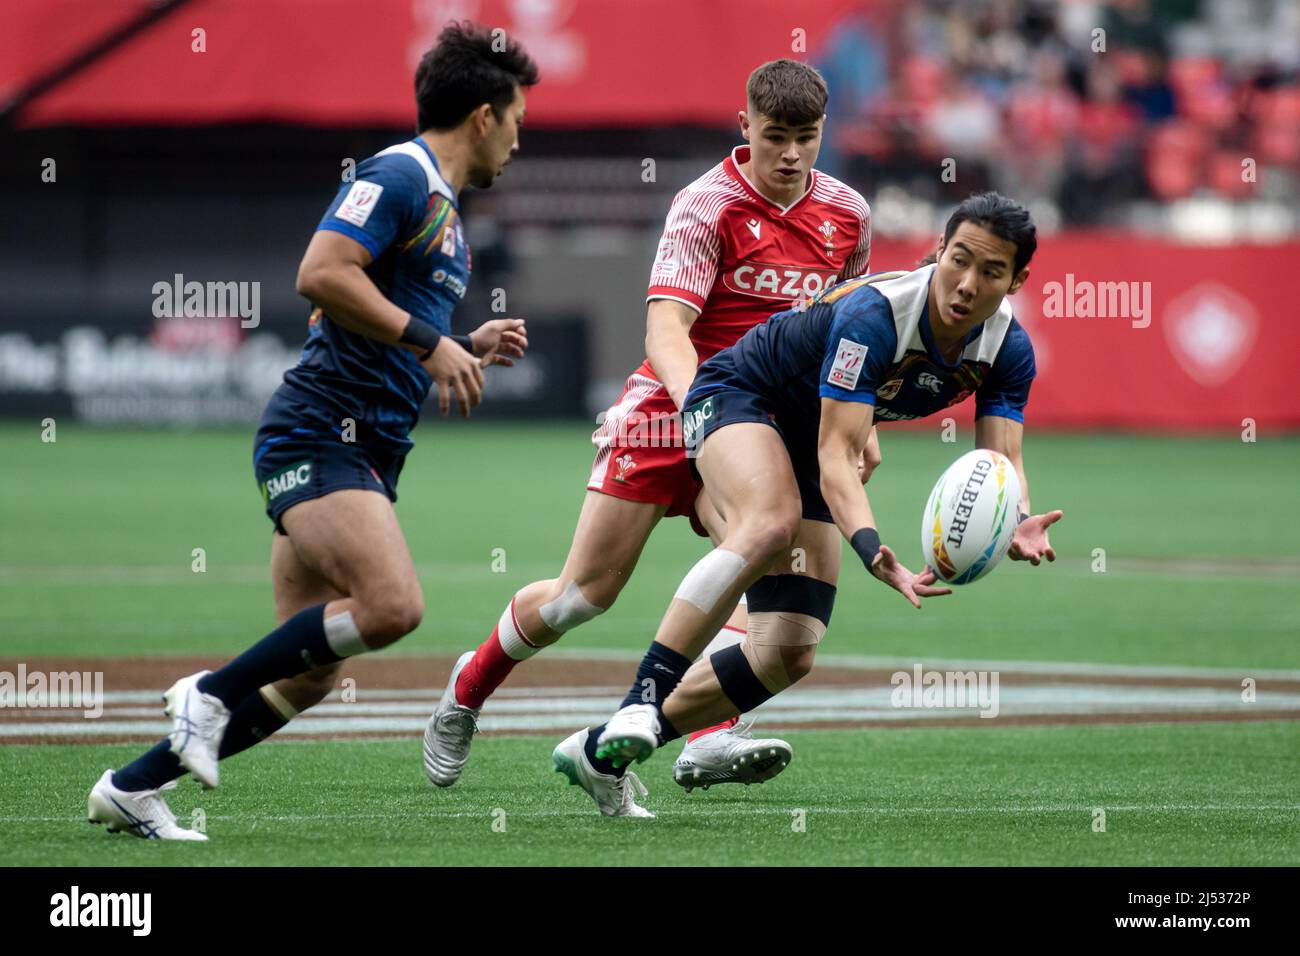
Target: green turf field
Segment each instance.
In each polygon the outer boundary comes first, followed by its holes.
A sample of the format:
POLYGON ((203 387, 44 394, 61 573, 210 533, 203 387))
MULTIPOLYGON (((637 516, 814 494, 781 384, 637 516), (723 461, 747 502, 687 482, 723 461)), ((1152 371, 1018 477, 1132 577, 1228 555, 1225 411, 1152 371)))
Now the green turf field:
POLYGON ((279 744, 256 748, 225 772, 220 791, 203 792, 190 780, 169 801, 184 825, 202 807, 210 842, 203 845, 147 842, 86 825, 81 817, 89 771, 129 758, 134 747, 0 747, 2 777, 40 776, 42 787, 0 789, 0 865, 101 864, 126 865, 564 865, 1006 865, 1295 865, 1300 854, 1295 725, 1253 725, 1166 725, 1059 729, 844 731, 791 734, 797 761, 783 776, 761 787, 721 788, 685 795, 668 778, 669 752, 640 768, 657 820, 607 820, 596 815, 587 798, 548 770, 548 744, 537 738, 496 738, 476 742, 475 762, 457 788, 434 792, 419 771, 418 742, 279 744), (1093 829, 1097 808, 1105 811, 1103 833, 1093 829))
MULTIPOLYGON (((669 780, 670 752, 642 768, 659 821, 605 821, 549 767, 550 737, 485 738, 462 786, 434 793, 419 774, 418 741, 276 743, 234 761, 215 794, 184 781, 170 802, 185 823, 196 804, 205 810, 212 843, 203 847, 149 844, 80 824, 86 792, 99 772, 138 753, 136 746, 0 746, 0 864, 815 863, 1300 864, 1300 722, 820 731, 790 733, 798 757, 788 773, 764 787, 683 794, 669 780), (1106 833, 1093 832, 1094 808, 1107 810, 1106 833), (806 810, 807 832, 791 830, 799 809, 806 810), (505 813, 506 833, 491 829, 497 808, 505 813)), ((917 612, 846 561, 834 623, 821 651, 827 655, 1271 669, 1300 669, 1300 514, 1291 506, 1300 439, 1263 436, 1260 441, 1087 436, 1029 437, 1025 456, 1036 510, 1066 510, 1052 537, 1061 558, 1054 567, 1002 566, 991 578, 917 612), (1094 549, 1104 549, 1106 571, 1096 573, 1094 549)), ((250 470, 251 432, 96 431, 60 425, 56 444, 41 443, 38 427, 0 427, 0 658, 234 653, 272 625, 266 565, 270 532, 250 470), (205 549, 206 572, 191 570, 194 548, 205 549)), ((559 570, 590 465, 589 426, 423 426, 402 480, 398 510, 425 588, 427 611, 422 627, 390 653, 453 653, 482 641, 514 588, 559 570)), ((569 649, 641 651, 683 573, 704 549, 683 522, 663 525, 616 609, 564 638, 569 649)), ((915 562, 920 509, 936 476, 971 440, 884 433, 882 466, 868 486, 885 541, 915 562)))
POLYGON ((686 795, 667 778, 667 752, 640 769, 659 819, 604 819, 559 774, 547 773, 549 745, 536 737, 477 741, 472 768, 455 790, 434 791, 419 773, 418 743, 279 744, 256 748, 222 779, 221 791, 204 792, 188 779, 168 802, 186 826, 196 806, 205 812, 208 845, 148 843, 86 825, 80 813, 88 783, 108 764, 134 756, 134 747, 0 747, 3 776, 39 774, 43 787, 0 790, 0 827, 11 832, 0 847, 0 865, 99 864, 122 865, 737 865, 1295 865, 1300 858, 1295 728, 1287 724, 1255 724, 976 730, 829 731, 791 735, 799 767, 761 787, 730 787, 686 795), (1097 808, 1105 811, 1105 832, 1092 830, 1097 808))
MULTIPOLYGON (((826 653, 897 655, 1284 668, 1300 666, 1300 510, 1267 506, 1293 495, 1300 439, 1266 437, 1255 445, 1227 440, 1030 436, 1025 459, 1036 509, 1062 507, 1067 517, 1052 530, 1060 561, 1048 569, 1006 562, 994 578, 917 612, 847 562, 826 653), (1093 573, 1093 550, 1105 551, 1106 573, 1093 573)), ((0 429, 0 631, 4 654, 23 655, 228 653, 241 649, 272 622, 266 563, 271 533, 251 473, 250 431, 211 433, 90 431, 62 426, 55 444, 41 444, 37 427, 0 429), (191 571, 195 547, 206 552, 206 572, 191 571)), ((425 653, 452 650, 482 638, 515 588, 558 571, 570 539, 590 464, 589 426, 424 426, 402 478, 397 508, 425 588, 428 612, 421 628, 394 650, 425 653), (505 573, 494 572, 494 549, 504 549, 505 573)), ((640 648, 651 636, 671 593, 704 546, 681 521, 666 521, 656 534, 616 610, 565 637, 566 646, 640 648)), ((884 463, 868 486, 884 539, 907 561, 918 561, 920 511, 937 474, 970 443, 944 444, 936 436, 884 433, 884 463)))

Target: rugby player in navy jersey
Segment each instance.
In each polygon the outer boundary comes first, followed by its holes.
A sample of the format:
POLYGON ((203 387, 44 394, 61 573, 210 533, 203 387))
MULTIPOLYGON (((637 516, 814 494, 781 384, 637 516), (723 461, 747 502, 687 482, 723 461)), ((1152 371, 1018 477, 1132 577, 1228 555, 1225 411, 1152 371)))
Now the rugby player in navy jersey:
POLYGON ((874 423, 925 417, 976 395, 976 445, 1008 456, 1021 481, 1020 519, 1008 554, 1014 560, 1055 560, 1046 529, 1063 515, 1060 511, 1031 516, 1021 450, 1024 413, 1036 367, 1029 337, 1013 317, 1009 297, 1024 284, 1036 245, 1036 228, 1024 207, 994 192, 965 200, 949 219, 937 247, 937 261, 910 272, 886 273, 845 281, 822 293, 807 310, 779 313, 700 366, 682 409, 685 436, 706 491, 726 521, 726 536, 682 581, 658 630, 674 639, 712 634, 744 593, 749 607, 749 632, 742 642, 695 663, 667 699, 626 705, 603 726, 577 732, 554 749, 555 767, 597 800, 631 760, 643 760, 665 743, 736 712, 749 712, 806 675, 830 620, 839 572, 840 536, 849 541, 869 572, 920 609, 922 599, 948 594, 928 567, 918 574, 906 568, 880 538, 857 465, 874 423), (804 556, 797 573, 791 564, 794 553, 804 556))
POLYGON ((424 608, 420 585, 394 509, 396 487, 422 403, 436 383, 441 413, 447 414, 453 392, 465 417, 481 398, 484 367, 522 357, 528 341, 521 319, 490 320, 468 335, 451 335, 451 316, 469 284, 469 254, 459 217, 459 196, 466 185, 488 188, 518 149, 518 133, 525 111, 525 89, 539 81, 536 66, 519 45, 468 24, 449 24, 416 69, 419 136, 381 151, 357 166, 355 181, 344 183, 319 224, 298 270, 297 289, 315 306, 299 365, 289 370, 266 408, 254 443, 253 466, 274 531, 271 560, 277 628, 223 668, 182 678, 164 694, 174 731, 146 754, 116 772, 107 770, 90 792, 89 820, 147 838, 202 840, 205 835, 178 827, 160 792, 188 769, 207 788, 218 784, 218 761, 256 744, 329 694, 343 659, 390 645, 419 626, 424 608))

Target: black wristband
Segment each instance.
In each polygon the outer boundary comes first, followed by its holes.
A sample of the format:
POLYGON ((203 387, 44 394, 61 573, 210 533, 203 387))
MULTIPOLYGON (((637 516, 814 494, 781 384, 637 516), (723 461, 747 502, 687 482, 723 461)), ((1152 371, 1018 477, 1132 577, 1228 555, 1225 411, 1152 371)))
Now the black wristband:
POLYGON ((473 344, 470 335, 462 335, 454 334, 449 336, 451 340, 455 342, 472 355, 473 355, 473 344))
POLYGON ((426 321, 412 316, 399 341, 403 344, 412 345, 422 350, 420 356, 421 361, 427 359, 440 342, 441 335, 433 325, 426 321))
POLYGON ((868 571, 871 572, 874 559, 880 550, 881 542, 876 528, 864 527, 855 532, 850 540, 851 545, 855 552, 859 555, 868 571))

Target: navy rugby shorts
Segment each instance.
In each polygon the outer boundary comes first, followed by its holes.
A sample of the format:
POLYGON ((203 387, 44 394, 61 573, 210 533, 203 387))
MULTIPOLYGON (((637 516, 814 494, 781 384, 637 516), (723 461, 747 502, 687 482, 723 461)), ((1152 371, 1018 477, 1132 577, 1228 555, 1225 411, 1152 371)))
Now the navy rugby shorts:
POLYGON ((375 445, 344 441, 337 435, 323 434, 300 428, 282 430, 263 428, 258 431, 254 444, 254 471, 268 516, 280 534, 286 533, 281 521, 284 512, 296 504, 345 489, 366 489, 384 493, 392 502, 397 500, 397 483, 406 455, 375 445))
POLYGON ((761 397, 745 390, 732 387, 709 391, 707 385, 702 389, 692 389, 687 397, 682 415, 684 437, 692 473, 699 478, 694 459, 708 436, 727 425, 752 422, 769 425, 777 431, 786 447, 801 496, 803 519, 833 523, 833 519, 820 490, 820 472, 817 454, 818 424, 772 411, 761 397))

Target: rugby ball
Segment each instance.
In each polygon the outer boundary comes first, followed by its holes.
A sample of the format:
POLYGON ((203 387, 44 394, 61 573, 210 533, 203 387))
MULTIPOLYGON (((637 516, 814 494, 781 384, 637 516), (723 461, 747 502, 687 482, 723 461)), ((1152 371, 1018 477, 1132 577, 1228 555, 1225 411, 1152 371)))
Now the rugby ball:
POLYGON ((1021 491, 1017 472, 1008 458, 995 451, 979 449, 962 455, 940 477, 927 501, 921 524, 921 543, 924 560, 942 581, 955 585, 969 584, 988 574, 1001 560, 1009 548, 1017 522, 1021 491))

